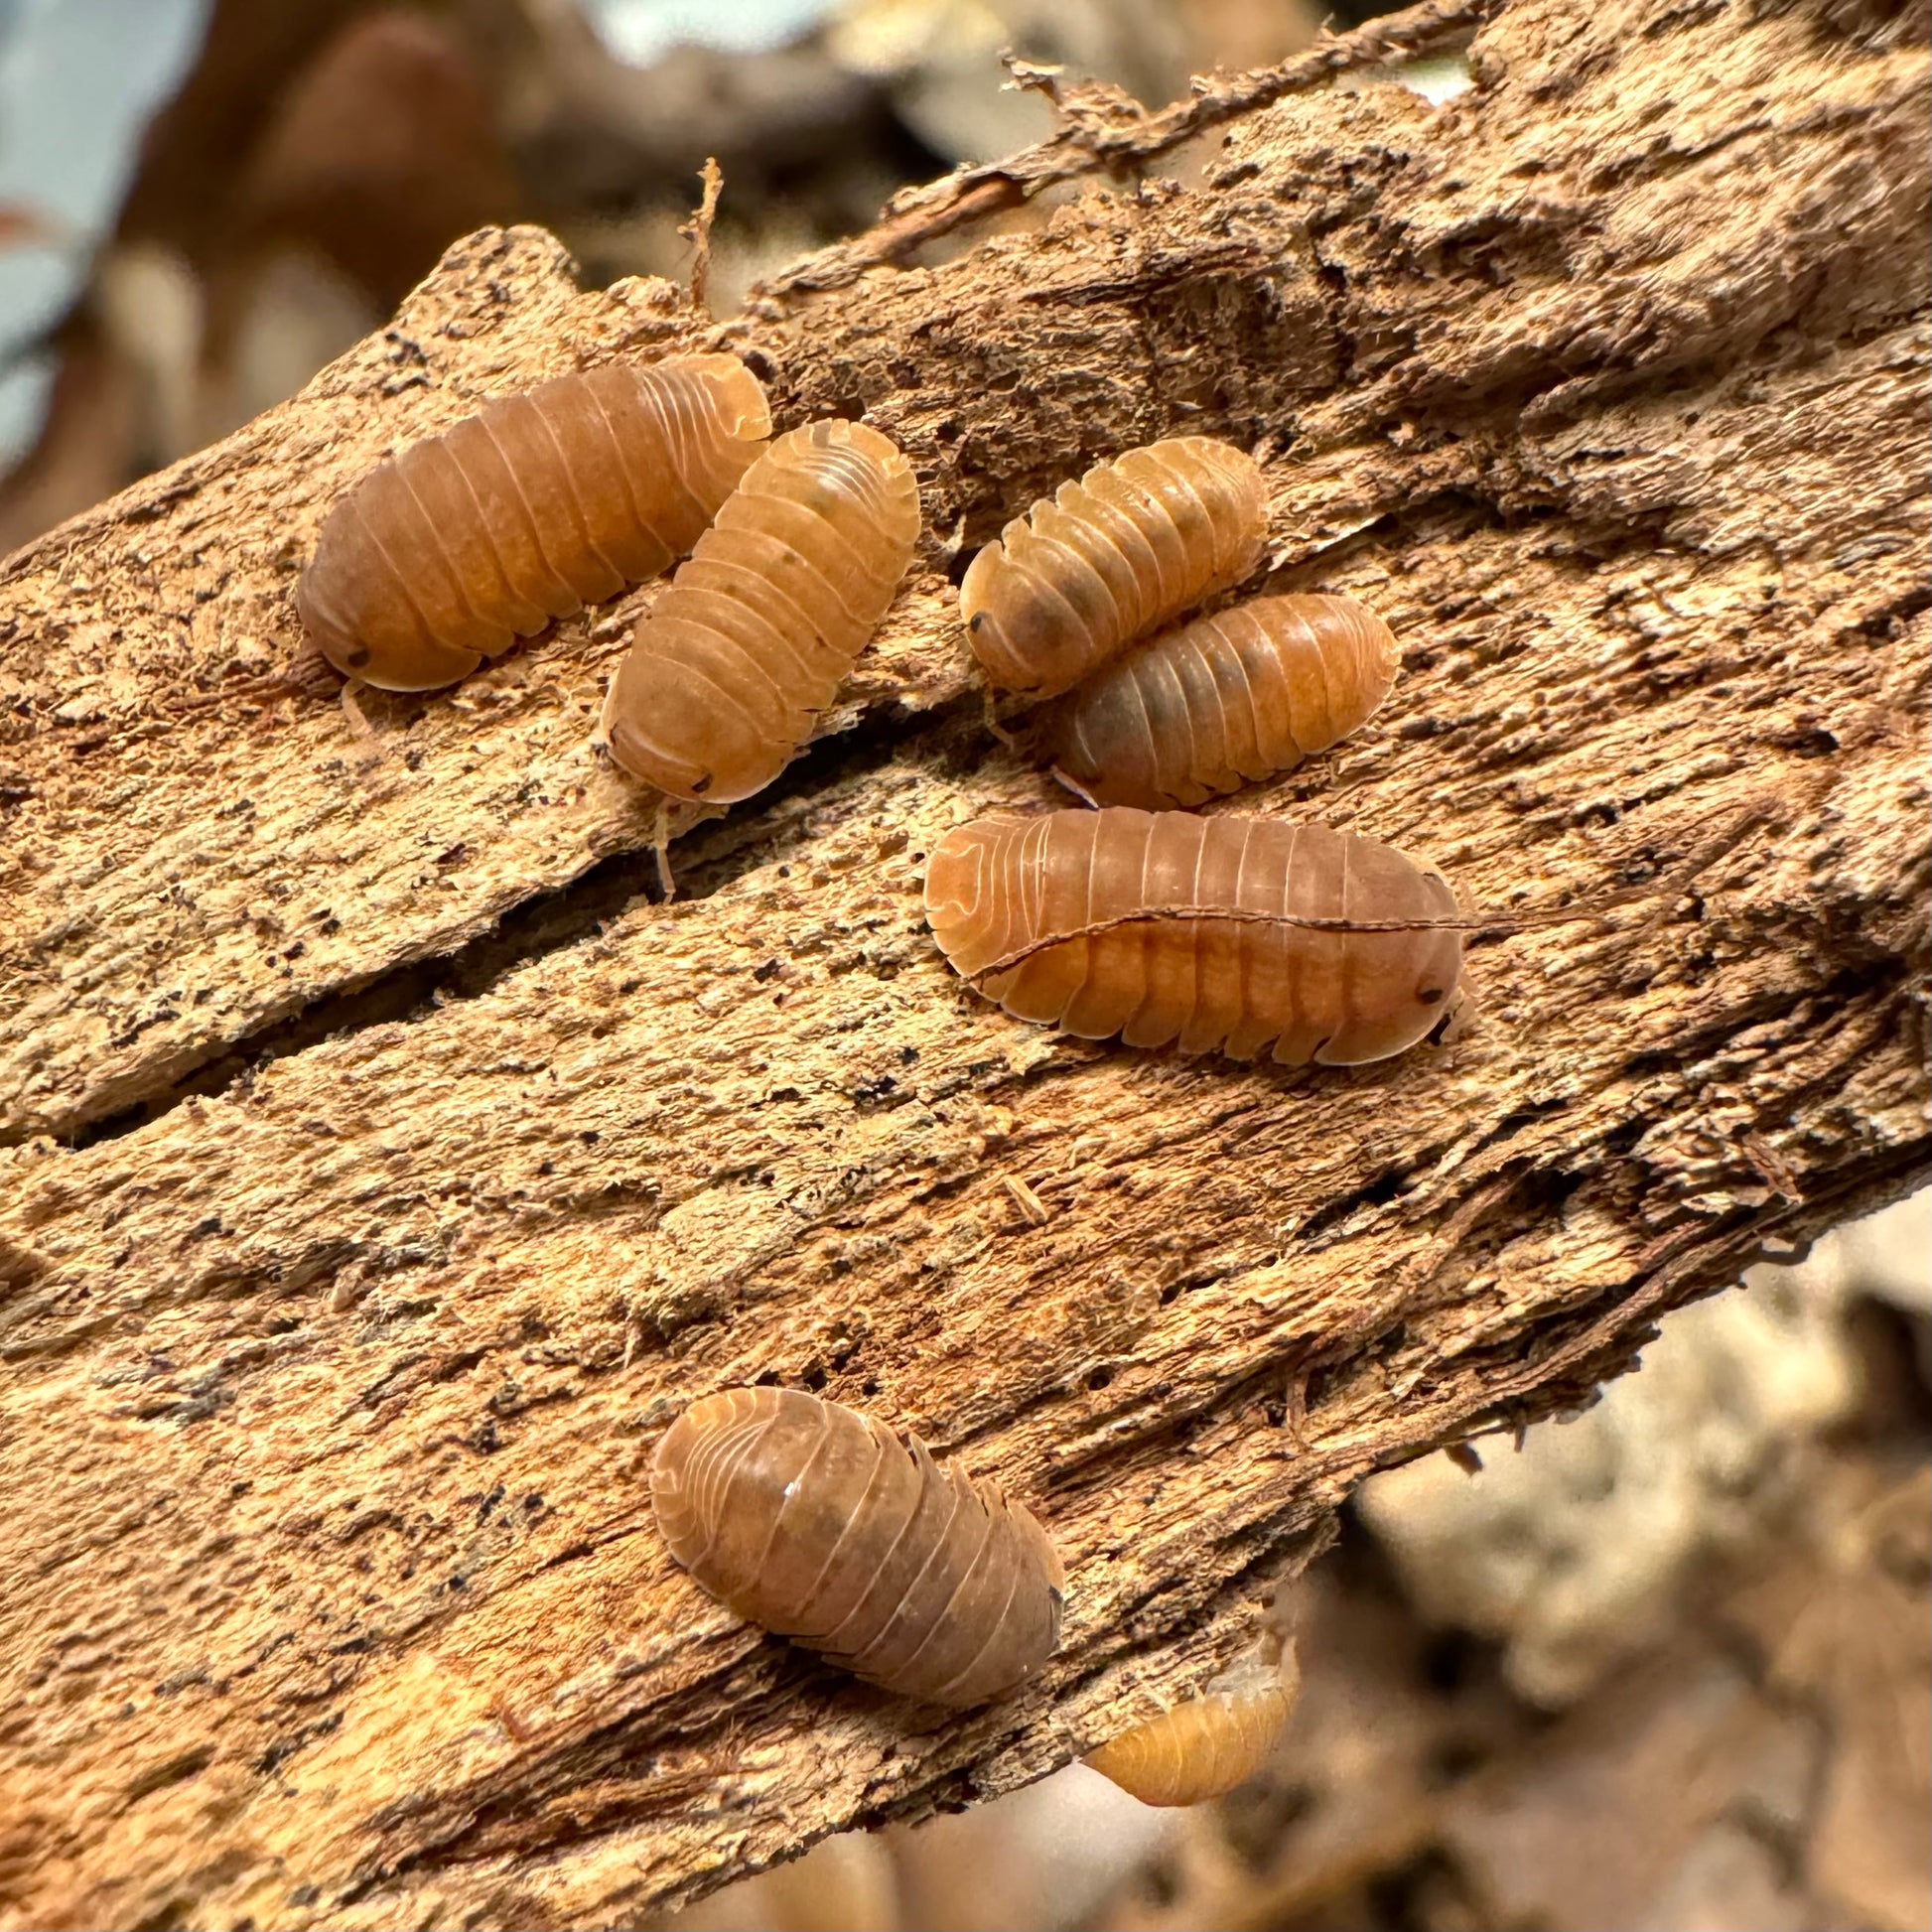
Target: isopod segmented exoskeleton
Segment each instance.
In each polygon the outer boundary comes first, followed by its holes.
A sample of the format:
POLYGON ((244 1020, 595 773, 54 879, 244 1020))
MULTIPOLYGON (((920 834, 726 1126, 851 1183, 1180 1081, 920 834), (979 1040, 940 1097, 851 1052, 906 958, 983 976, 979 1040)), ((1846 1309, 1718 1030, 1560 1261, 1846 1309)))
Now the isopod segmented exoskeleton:
POLYGON ((1084 1761, 1146 1804, 1165 1807, 1193 1805, 1228 1793, 1254 1775, 1265 1763, 1287 1725, 1300 1681, 1292 1642, 1275 1659, 1265 1641, 1210 1681, 1202 1693, 1118 1735, 1087 1755, 1084 1761))
POLYGON ((1288 595, 1251 599, 1138 643, 1044 710, 1029 731, 1030 744, 1095 803, 1161 808, 1187 807, 1290 768, 1358 729, 1382 703, 1393 683, 1400 655, 1388 625, 1352 598, 1328 595, 1288 595))
POLYGON ((863 425, 836 419, 813 423, 776 439, 753 467, 644 619, 611 687, 602 728, 616 761, 672 797, 726 802, 747 798, 770 782, 797 751, 882 619, 912 554, 919 527, 918 488, 906 459, 887 437, 863 425))
POLYGON ((705 1587, 743 1616, 799 1642, 865 1679, 905 1696, 962 1708, 1001 1697, 1037 1669, 1057 1644, 1064 1576, 1051 1542, 1031 1514, 992 1485, 936 1464, 915 1437, 906 1448, 885 1425, 852 1409, 796 1391, 758 1387, 728 1390, 692 1403, 660 1443, 650 1469, 653 1510, 669 1548, 705 1587))
POLYGON ((771 422, 761 384, 734 356, 713 354, 669 359, 652 365, 611 364, 489 402, 481 412, 381 463, 331 510, 295 596, 307 632, 337 669, 388 690, 428 690, 455 682, 547 623, 658 574, 694 544, 764 444, 771 422))
POLYGON ((1454 896, 1443 878, 1379 842, 1314 824, 1112 807, 974 821, 951 831, 932 852, 924 900, 931 929, 952 965, 1015 1017, 1097 1038, 1119 1034, 1127 1043, 1251 1058, 1269 1050, 1279 1063, 1356 1064, 1392 1055, 1424 1038, 1442 1018, 1460 977, 1463 939, 1454 896))
POLYGON ((1188 436, 1164 440, 1095 467, 1012 522, 973 559, 961 584, 960 609, 974 652, 991 684, 1040 698, 1067 690, 1135 638, 1180 615, 1210 593, 1242 581, 1258 562, 1267 529, 1266 491, 1260 468, 1245 453, 1210 438, 1188 436))

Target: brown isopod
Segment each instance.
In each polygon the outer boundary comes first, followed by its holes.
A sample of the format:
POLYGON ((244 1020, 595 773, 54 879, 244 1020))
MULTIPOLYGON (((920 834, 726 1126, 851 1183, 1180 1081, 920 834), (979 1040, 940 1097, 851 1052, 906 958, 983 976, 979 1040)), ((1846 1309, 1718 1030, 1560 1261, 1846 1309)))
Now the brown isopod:
POLYGON ((748 798, 771 781, 796 753, 884 616, 916 543, 920 519, 917 485, 905 457, 887 437, 861 424, 828 418, 778 437, 752 468, 644 619, 612 684, 601 729, 618 763, 672 797, 727 802, 748 798))
POLYGON ((1400 653, 1388 625, 1355 600, 1330 594, 1255 598, 1139 643, 1044 711, 1031 733, 1035 751, 1050 758, 1060 775, 1096 803, 1160 808, 1187 807, 1290 768, 1358 729, 1382 703, 1393 684, 1400 653))
POLYGON ((735 356, 708 353, 641 366, 611 364, 492 401, 477 414, 381 463, 331 511, 296 591, 297 612, 311 637, 337 669, 387 690, 414 691, 449 685, 548 623, 658 574, 693 545, 763 446, 771 424, 763 387, 735 356))
POLYGON ((796 1391, 759 1387, 727 1390, 692 1403, 660 1443, 650 1469, 653 1511, 670 1550, 704 1587, 738 1613, 896 1693, 963 1709, 1012 1691, 1050 1655, 1058 1640, 1064 1575, 1052 1544, 1033 1516, 991 1484, 936 1464, 915 1437, 906 1448, 885 1425, 852 1409, 796 1391))
POLYGON ((1258 562, 1267 531, 1267 498, 1261 470, 1246 453, 1213 439, 1190 436, 1160 441, 1097 466, 1034 506, 976 554, 961 583, 960 609, 974 652, 991 684, 1040 698, 1065 691, 1135 638, 1178 616, 1212 592, 1243 580, 1258 562))
POLYGON ((1269 1048, 1278 1063, 1355 1064, 1393 1055, 1425 1037, 1442 1019, 1460 976, 1463 938, 1454 896, 1443 877, 1379 842, 1314 824, 1112 807, 974 821, 950 831, 933 852, 925 880, 925 909, 936 940, 955 968, 1016 1017, 1095 1039, 1119 1034, 1128 1044, 1253 1058, 1269 1048))
POLYGON ((1168 1807, 1194 1805, 1226 1794, 1253 1776, 1266 1761, 1286 1726, 1300 1682, 1293 1644, 1274 1662, 1265 1645, 1247 1653, 1209 1682, 1202 1693, 1120 1734, 1086 1756, 1085 1762, 1147 1805, 1168 1807))

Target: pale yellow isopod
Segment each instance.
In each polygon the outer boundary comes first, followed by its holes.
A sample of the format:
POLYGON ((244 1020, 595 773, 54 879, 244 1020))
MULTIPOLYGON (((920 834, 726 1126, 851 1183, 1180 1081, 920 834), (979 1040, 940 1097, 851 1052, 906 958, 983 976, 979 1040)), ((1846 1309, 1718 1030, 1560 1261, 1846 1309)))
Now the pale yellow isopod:
POLYGON ((1272 1644, 1265 1641, 1209 1682, 1203 1693, 1114 1737, 1083 1760, 1145 1804, 1167 1807, 1194 1805, 1228 1793, 1254 1775, 1265 1763, 1285 1728, 1300 1683, 1293 1643, 1284 1647, 1278 1660, 1271 1656, 1272 1644))

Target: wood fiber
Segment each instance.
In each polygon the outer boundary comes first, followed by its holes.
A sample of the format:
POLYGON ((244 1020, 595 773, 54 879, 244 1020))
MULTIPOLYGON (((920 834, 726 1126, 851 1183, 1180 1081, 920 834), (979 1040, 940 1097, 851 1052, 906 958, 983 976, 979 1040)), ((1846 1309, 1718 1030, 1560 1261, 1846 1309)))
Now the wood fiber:
POLYGON ((1247 576, 1259 560, 1267 529, 1267 494, 1261 470, 1247 454, 1213 438, 1186 436, 1162 440, 1095 467, 1012 522, 975 556, 961 584, 960 608, 971 645, 989 681, 1000 688, 1042 698, 1068 689, 1134 639, 1247 576))

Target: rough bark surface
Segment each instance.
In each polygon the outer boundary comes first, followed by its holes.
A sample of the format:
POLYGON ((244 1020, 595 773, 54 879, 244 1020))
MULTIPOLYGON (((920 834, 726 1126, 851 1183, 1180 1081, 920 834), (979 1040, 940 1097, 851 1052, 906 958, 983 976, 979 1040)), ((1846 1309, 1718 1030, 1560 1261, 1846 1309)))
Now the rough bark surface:
POLYGON ((830 1828, 965 1802, 1035 1777, 1206 1676, 1244 1637, 1258 1599, 1367 1470, 1576 1402, 1630 1361, 1656 1316, 1925 1172, 1927 185, 1916 13, 1734 0, 1517 1, 1481 28, 1473 92, 1440 108, 1392 86, 1293 94, 1233 117, 1193 188, 1130 179, 937 264, 802 272, 741 325, 701 324, 660 284, 582 294, 541 232, 473 236, 372 340, 280 410, 38 543, 7 566, 0 684, 0 1449, 9 1516, 0 1615, 0 1912, 18 1925, 598 1924, 634 1915, 785 1855, 830 1828), (1463 1038, 1356 1072, 1240 1067, 1076 1042, 1015 1025, 949 976, 918 916, 922 853, 962 813, 1059 801, 988 741, 955 626, 947 564, 1053 481, 1129 444, 1189 428, 1264 446, 1275 495, 1272 588, 1351 591, 1394 621, 1406 652, 1395 698, 1349 747, 1222 809, 1319 812, 1438 863, 1482 907, 1582 905, 1651 883, 1600 920, 1476 946, 1479 1022, 1463 1038), (646 894, 652 803, 586 749, 635 599, 543 638, 446 695, 366 699, 362 733, 320 676, 276 683, 298 647, 289 589, 325 509, 383 451, 563 368, 699 342, 734 345, 768 368, 781 424, 860 407, 914 455, 933 536, 823 742, 767 797, 679 843, 680 900, 646 894), (842 1678, 709 1605, 654 1538, 640 1472, 660 1429, 694 1393, 765 1376, 864 1404, 1033 1500, 1067 1560, 1063 1652, 1017 1701, 943 1722, 842 1678))

